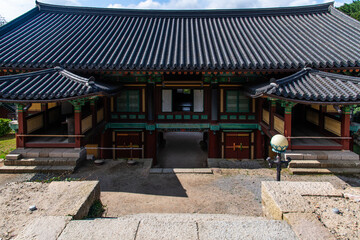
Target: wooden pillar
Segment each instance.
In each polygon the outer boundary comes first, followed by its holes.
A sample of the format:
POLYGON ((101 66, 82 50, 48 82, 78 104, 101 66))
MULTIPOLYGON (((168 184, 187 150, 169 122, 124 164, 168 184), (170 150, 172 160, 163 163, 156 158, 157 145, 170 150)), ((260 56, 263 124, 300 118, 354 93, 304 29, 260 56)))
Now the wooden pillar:
POLYGON ((109 97, 105 97, 103 98, 104 104, 103 103, 104 107, 104 120, 107 122, 109 122, 110 118, 110 114, 111 110, 110 107, 111 109, 110 103, 110 99, 109 97))
MULTIPOLYGON (((284 136, 287 137, 291 137, 292 121, 292 110, 293 104, 291 103, 287 103, 285 106, 284 123, 284 136)), ((288 149, 289 150, 291 150, 291 140, 292 139, 288 138, 288 144, 289 142, 288 149)))
POLYGON ((90 107, 92 115, 92 128, 96 127, 97 123, 97 111, 96 106, 95 102, 96 104, 96 99, 91 99, 90 102, 90 107))
MULTIPOLYGON (((341 136, 344 137, 350 137, 350 108, 349 106, 345 106, 342 110, 341 123, 341 136)), ((341 144, 342 142, 343 148, 343 150, 350 150, 350 139, 342 139, 341 144)))
POLYGON ((146 92, 147 116, 147 120, 151 122, 154 122, 155 120, 155 101, 154 97, 155 85, 156 84, 150 83, 147 84, 146 92))
POLYGON ((257 130, 255 133, 255 158, 258 159, 264 159, 265 155, 264 150, 264 136, 262 135, 260 130, 257 130))
POLYGON ((49 120, 48 111, 48 107, 47 103, 41 103, 41 110, 43 113, 44 129, 47 129, 48 127, 48 118, 49 120))
POLYGON ((276 100, 274 99, 270 99, 271 105, 270 103, 269 116, 269 123, 270 131, 274 130, 274 117, 276 109, 276 100))
POLYGON ((153 165, 156 165, 157 163, 157 155, 156 157, 157 147, 156 140, 157 140, 156 136, 157 136, 155 128, 154 130, 146 130, 145 133, 145 152, 144 157, 147 158, 152 158, 153 160, 153 165))
POLYGON ((215 83, 211 85, 211 122, 214 123, 218 121, 219 109, 219 93, 218 84, 215 84, 215 83))
MULTIPOLYGON (((81 106, 79 103, 78 105, 74 105, 74 115, 75 135, 80 135, 82 134, 81 129, 81 119, 82 121, 81 112, 81 106)), ((76 148, 80 148, 81 146, 81 140, 83 140, 79 137, 75 137, 75 146, 76 148)))
POLYGON ((219 131, 215 131, 209 130, 209 134, 208 139, 209 137, 208 152, 208 157, 211 158, 219 158, 220 156, 220 152, 219 150, 220 146, 219 137, 220 133, 219 131))
POLYGON ((27 132, 27 127, 26 114, 24 111, 24 105, 20 104, 17 104, 18 120, 18 130, 16 136, 16 144, 17 148, 24 148, 25 146, 25 137, 19 136, 18 135, 26 134, 27 132))

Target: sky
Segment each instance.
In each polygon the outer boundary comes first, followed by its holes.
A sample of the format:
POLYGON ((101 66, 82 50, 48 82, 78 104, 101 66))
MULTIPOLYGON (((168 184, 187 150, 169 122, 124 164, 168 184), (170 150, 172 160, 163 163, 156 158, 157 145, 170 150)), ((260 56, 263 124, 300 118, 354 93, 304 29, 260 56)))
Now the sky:
MULTIPOLYGON (((278 7, 295 6, 317 4, 331 1, 333 0, 38 0, 41 2, 52 4, 74 6, 101 7, 110 8, 128 8, 151 9, 211 9, 234 8, 255 8, 278 7)), ((0 0, 0 15, 8 22, 30 10, 35 7, 35 0, 0 0)), ((335 6, 340 6, 346 3, 351 3, 353 0, 335 0, 335 6)))

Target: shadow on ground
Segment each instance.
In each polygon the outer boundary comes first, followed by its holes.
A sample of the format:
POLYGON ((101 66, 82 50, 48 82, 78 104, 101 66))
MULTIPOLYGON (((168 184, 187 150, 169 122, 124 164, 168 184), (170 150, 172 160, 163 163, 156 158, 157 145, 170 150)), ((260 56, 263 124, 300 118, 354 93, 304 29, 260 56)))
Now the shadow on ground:
POLYGON ((75 173, 71 174, 71 178, 79 178, 89 180, 99 180, 100 182, 101 190, 107 192, 122 192, 157 195, 181 197, 187 197, 186 191, 175 174, 160 175, 156 174, 149 175, 142 167, 141 163, 137 163, 139 164, 131 167, 124 162, 118 161, 106 160, 105 165, 97 166, 90 162, 85 162, 75 173))

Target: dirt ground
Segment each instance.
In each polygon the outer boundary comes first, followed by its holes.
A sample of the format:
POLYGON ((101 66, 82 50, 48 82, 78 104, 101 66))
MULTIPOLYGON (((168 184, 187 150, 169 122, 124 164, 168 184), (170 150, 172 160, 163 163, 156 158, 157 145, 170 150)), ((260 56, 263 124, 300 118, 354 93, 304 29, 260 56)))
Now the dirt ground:
MULTIPOLYGON (((261 181, 275 180, 276 174, 274 169, 263 168, 260 164, 256 169, 241 169, 237 170, 225 169, 216 169, 213 174, 146 174, 140 166, 129 166, 122 162, 107 160, 105 164, 101 166, 95 166, 89 162, 80 168, 70 177, 92 180, 100 180, 101 190, 101 201, 107 207, 104 216, 109 217, 113 217, 130 214, 143 213, 201 213, 224 214, 232 214, 252 216, 262 216, 261 201, 261 181)), ((285 170, 282 175, 282 180, 287 181, 326 181, 330 182, 337 188, 344 189, 352 186, 360 186, 360 178, 329 175, 291 175, 285 170)))
MULTIPOLYGON (((262 216, 261 195, 261 181, 276 180, 276 169, 269 169, 260 163, 252 164, 252 169, 214 169, 214 174, 149 174, 148 169, 144 169, 142 164, 129 166, 124 162, 120 161, 106 160, 105 165, 97 166, 88 161, 78 168, 76 172, 63 178, 73 178, 87 180, 99 180, 101 188, 101 200, 105 207, 104 217, 114 217, 131 214, 144 213, 198 213, 221 214, 231 214, 249 216, 262 216)), ((53 176, 41 174, 0 174, 0 224, 0 228, 8 220, 3 216, 13 215, 14 228, 20 228, 28 220, 16 218, 16 211, 27 211, 28 205, 26 209, 19 210, 19 206, 15 206, 14 202, 20 203, 27 200, 38 191, 42 191, 41 185, 36 189, 30 191, 18 184, 21 187, 16 188, 13 182, 36 181, 46 180, 53 176), (10 191, 13 196, 15 191, 19 197, 16 202, 7 197, 10 191)), ((282 181, 326 181, 332 183, 337 189, 355 189, 360 190, 360 176, 312 175, 291 175, 285 169, 282 174, 282 181)), ((341 232, 341 225, 333 226, 327 219, 334 219, 329 211, 334 207, 329 202, 319 206, 318 217, 323 219, 323 223, 339 237, 342 233, 351 238, 353 235, 341 232)), ((350 222, 358 216, 359 209, 352 206, 334 204, 349 217, 350 222), (350 209, 348 215, 345 209, 350 209)), ((355 223, 351 223, 351 229, 359 226, 358 218, 355 223)), ((6 240, 12 233, 2 233, 6 240)), ((340 218, 340 222, 345 220, 340 218)))

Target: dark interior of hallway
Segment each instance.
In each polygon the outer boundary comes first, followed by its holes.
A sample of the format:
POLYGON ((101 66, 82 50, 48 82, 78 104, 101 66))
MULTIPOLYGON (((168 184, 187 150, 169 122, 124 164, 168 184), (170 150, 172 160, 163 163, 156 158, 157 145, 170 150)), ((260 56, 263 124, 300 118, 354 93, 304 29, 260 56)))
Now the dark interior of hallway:
POLYGON ((205 144, 200 142, 203 140, 203 133, 199 132, 168 132, 164 134, 164 141, 159 148, 158 160, 161 167, 166 168, 199 168, 206 167, 207 157, 207 150, 205 144))

